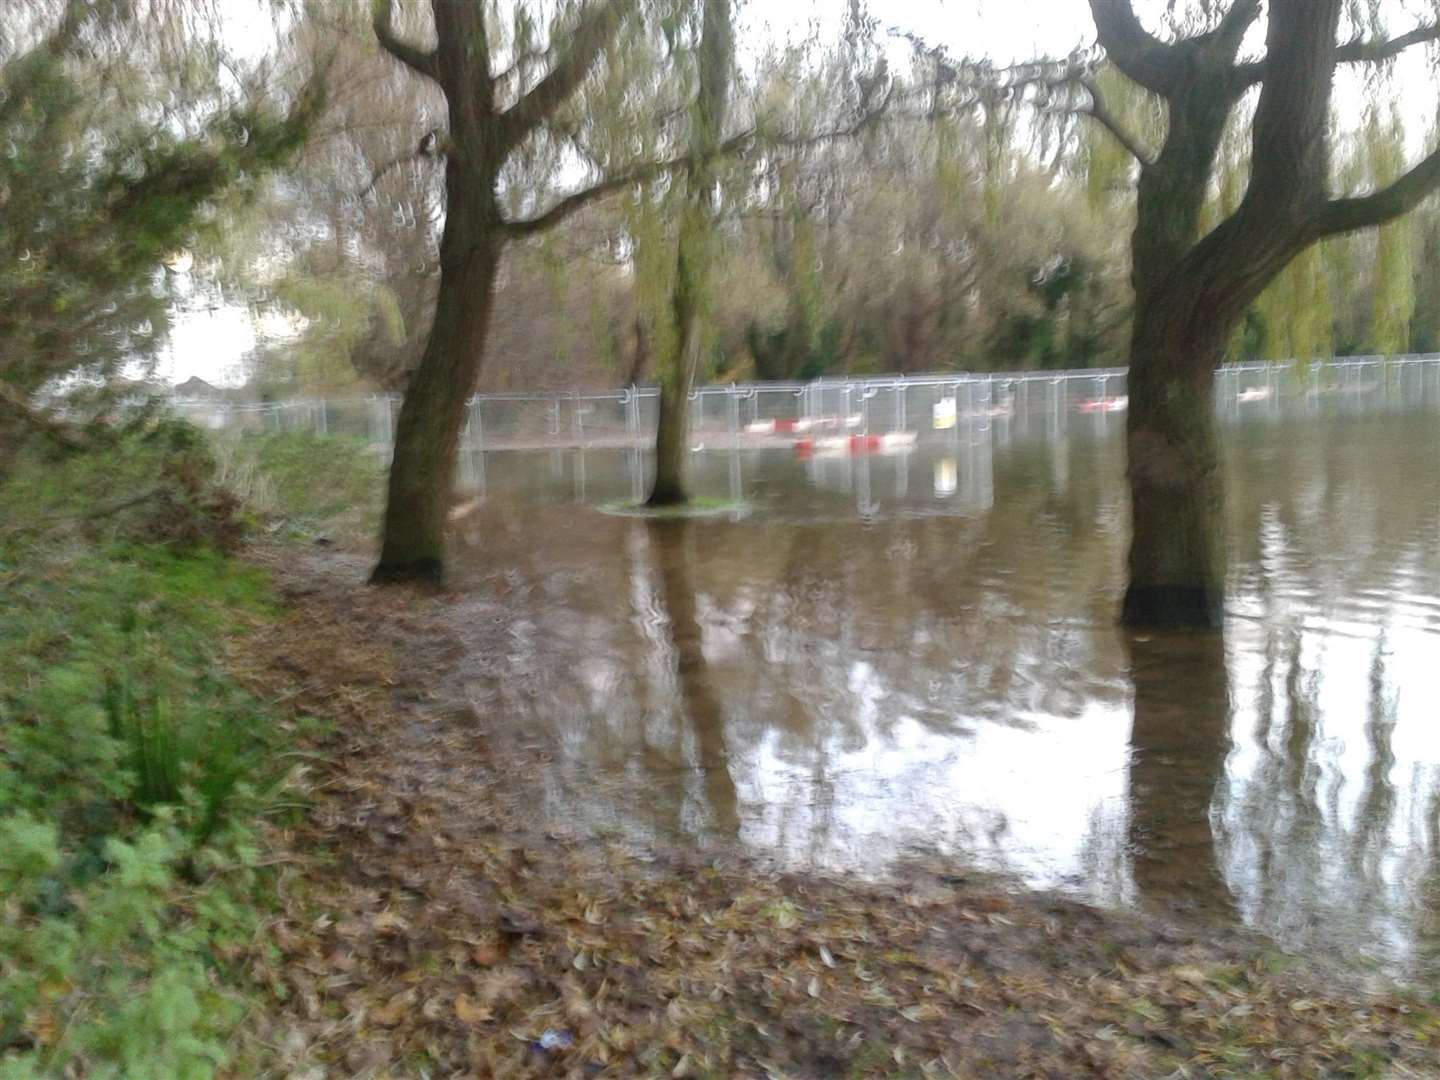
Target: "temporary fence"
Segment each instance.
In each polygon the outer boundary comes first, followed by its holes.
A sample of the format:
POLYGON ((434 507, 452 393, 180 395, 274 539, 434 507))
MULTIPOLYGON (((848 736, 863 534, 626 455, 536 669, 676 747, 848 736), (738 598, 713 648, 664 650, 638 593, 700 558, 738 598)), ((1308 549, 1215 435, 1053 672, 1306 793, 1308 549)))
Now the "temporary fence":
MULTIPOLYGON (((809 440, 958 438, 1019 420, 1059 430, 1078 416, 1102 426, 1118 421, 1129 405, 1126 368, 994 373, 944 373, 699 386, 690 396, 692 449, 794 446, 809 440)), ((1440 353, 1391 357, 1367 356, 1298 363, 1293 361, 1232 364, 1217 370, 1216 410, 1222 422, 1252 417, 1396 407, 1440 400, 1440 353)), ((461 446, 466 450, 498 451, 567 448, 638 448, 654 442, 660 390, 652 386, 636 386, 607 392, 484 393, 470 398, 461 446)), ((175 400, 174 409, 201 426, 221 431, 303 431, 359 437, 379 451, 391 447, 401 398, 377 394, 369 397, 313 398, 265 403, 239 403, 211 400, 175 400)))

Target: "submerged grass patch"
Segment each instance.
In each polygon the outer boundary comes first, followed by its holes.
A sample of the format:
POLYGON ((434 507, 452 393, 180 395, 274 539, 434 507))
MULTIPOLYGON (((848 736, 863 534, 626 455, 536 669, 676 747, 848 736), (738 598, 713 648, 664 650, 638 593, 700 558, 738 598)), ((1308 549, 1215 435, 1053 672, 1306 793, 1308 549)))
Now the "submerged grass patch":
POLYGON ((679 520, 721 516, 729 514, 742 515, 750 512, 751 504, 743 500, 703 496, 692 498, 688 503, 674 506, 652 507, 642 502, 623 500, 598 505, 600 512, 613 515, 664 520, 679 520))

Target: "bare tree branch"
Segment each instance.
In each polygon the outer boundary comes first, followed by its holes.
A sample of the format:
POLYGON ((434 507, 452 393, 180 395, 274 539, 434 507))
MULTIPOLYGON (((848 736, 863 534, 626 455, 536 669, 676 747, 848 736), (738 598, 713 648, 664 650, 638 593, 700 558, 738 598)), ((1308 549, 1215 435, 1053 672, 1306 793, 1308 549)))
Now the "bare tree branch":
POLYGON ((1154 153, 1146 148, 1109 109, 1094 79, 1087 76, 1075 80, 1089 95, 1089 105, 1069 110, 1074 113, 1089 116, 1103 127, 1142 165, 1150 164, 1154 159, 1154 153))
MULTIPOLYGON (((690 168, 694 162, 694 156, 688 153, 668 159, 646 162, 631 167, 561 199, 545 211, 532 218, 506 223, 506 230, 517 237, 534 235, 548 230, 584 208, 606 196, 631 186, 690 168)), ((740 152, 754 137, 754 130, 747 130, 722 143, 718 150, 718 156, 740 152)))
POLYGON ((1392 183, 1366 196, 1336 199, 1326 203, 1317 218, 1318 236, 1328 236, 1384 224, 1411 211, 1428 196, 1440 188, 1440 147, 1392 183))
POLYGON ((624 18, 636 9, 639 0, 602 0, 586 7, 550 72, 514 105, 500 116, 502 146, 513 146, 519 143, 559 108, 575 91, 590 72, 599 56, 618 30, 624 18))
POLYGON ((90 449, 91 443, 84 436, 69 425, 32 406, 27 394, 0 379, 0 407, 19 419, 23 423, 66 450, 79 451, 90 449))
POLYGON ((436 82, 440 81, 435 50, 425 50, 403 41, 396 35, 393 24, 393 0, 378 0, 375 6, 372 25, 376 38, 385 51, 414 71, 436 82))
POLYGON ((1173 88, 1177 76, 1171 55, 1173 47, 1168 46, 1144 29, 1134 11, 1131 0, 1089 0, 1100 44, 1111 62, 1133 81, 1158 94, 1165 95, 1173 88))
POLYGON ((446 152, 445 147, 439 142, 439 129, 435 128, 424 135, 415 149, 396 156, 382 163, 376 167, 368 184, 359 194, 358 198, 363 200, 372 192, 380 181, 393 170, 411 161, 422 160, 434 161, 444 156, 446 152))
MULTIPOLYGON (((1440 23, 1418 27, 1397 37, 1385 40, 1369 40, 1356 38, 1336 47, 1334 56, 1337 63, 1377 63, 1392 59, 1415 45, 1440 40, 1440 23)), ((1266 62, 1262 60, 1236 66, 1236 75, 1242 85, 1252 85, 1264 79, 1267 71, 1266 62)))
POLYGON ((1260 14, 1261 6, 1260 0, 1236 0, 1223 16, 1220 23, 1213 32, 1213 39, 1218 40, 1233 59, 1244 37, 1260 14))
POLYGON ((1336 51, 1336 59, 1340 62, 1378 62, 1393 58, 1412 46, 1440 39, 1440 24, 1419 27, 1392 39, 1380 41, 1352 40, 1338 47, 1336 51))
MULTIPOLYGON (((691 168, 695 162, 694 154, 688 153, 667 159, 638 164, 561 199, 547 210, 532 218, 507 223, 506 228, 514 237, 529 236, 548 230, 585 207, 614 192, 662 176, 691 168)), ((848 126, 801 136, 773 136, 766 139, 768 145, 796 149, 859 135, 879 122, 885 115, 893 94, 893 86, 883 98, 848 126)), ((721 143, 715 152, 718 158, 740 153, 756 139, 757 131, 748 129, 721 143)))

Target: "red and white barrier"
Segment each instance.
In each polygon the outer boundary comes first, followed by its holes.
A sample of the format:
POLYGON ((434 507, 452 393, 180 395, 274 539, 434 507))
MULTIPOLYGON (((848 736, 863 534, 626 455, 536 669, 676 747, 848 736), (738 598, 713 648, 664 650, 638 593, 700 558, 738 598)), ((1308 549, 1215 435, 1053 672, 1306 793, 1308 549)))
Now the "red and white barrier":
POLYGON ((917 439, 917 432, 894 432, 881 435, 867 435, 831 436, 797 439, 793 446, 797 455, 803 457, 815 454, 861 454, 895 452, 913 447, 917 439))

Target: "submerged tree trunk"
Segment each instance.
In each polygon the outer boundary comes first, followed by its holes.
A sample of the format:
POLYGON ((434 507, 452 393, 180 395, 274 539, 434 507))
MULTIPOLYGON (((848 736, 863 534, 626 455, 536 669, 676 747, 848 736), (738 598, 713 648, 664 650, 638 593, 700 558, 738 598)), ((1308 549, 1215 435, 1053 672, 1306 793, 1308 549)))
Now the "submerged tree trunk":
POLYGON ((690 400, 703 347, 702 309, 711 253, 711 235, 717 198, 715 160, 721 149, 721 135, 727 109, 733 46, 730 0, 706 0, 699 55, 699 83, 691 145, 693 160, 688 176, 684 210, 677 247, 676 279, 673 292, 671 345, 674 351, 662 371, 654 485, 646 505, 657 507, 682 505, 690 501, 686 480, 689 449, 690 400))
MULTIPOLYGON (((402 581, 438 582, 442 576, 447 512, 452 495, 453 472, 468 401, 478 376, 493 303, 493 289, 504 245, 502 235, 487 218, 488 197, 477 206, 453 196, 442 242, 442 267, 435 317, 425 353, 407 388, 397 422, 383 529, 382 553, 370 581, 378 584, 402 581)), ((489 192, 483 179, 473 182, 481 193, 489 192)))
POLYGON ((689 454, 690 397, 693 390, 701 352, 700 308, 707 252, 708 215, 704 207, 693 204, 687 207, 678 247, 677 274, 673 302, 675 352, 661 378, 656 450, 656 469, 653 487, 647 505, 654 507, 684 505, 689 499, 686 477, 689 454))
POLYGON ((1130 409, 1127 420, 1127 449, 1132 521, 1128 587, 1122 609, 1122 621, 1133 626, 1219 626, 1222 618, 1226 567, 1223 490, 1214 409, 1214 367, 1223 353, 1219 345, 1196 341, 1167 342, 1143 319, 1137 324, 1129 378, 1130 409))

